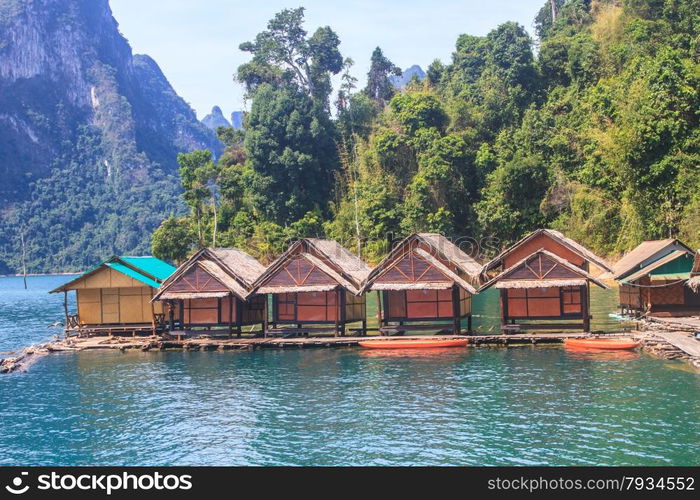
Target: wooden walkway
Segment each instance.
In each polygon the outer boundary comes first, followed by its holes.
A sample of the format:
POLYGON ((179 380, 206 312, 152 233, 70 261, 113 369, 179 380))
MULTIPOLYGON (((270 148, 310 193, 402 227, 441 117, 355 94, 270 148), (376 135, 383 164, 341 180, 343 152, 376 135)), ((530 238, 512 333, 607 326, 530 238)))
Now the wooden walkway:
POLYGON ((694 332, 700 331, 700 316, 678 317, 653 317, 651 316, 646 318, 647 322, 659 324, 664 326, 670 328, 694 332))
POLYGON ((663 331, 657 331, 653 333, 662 338, 669 343, 693 357, 700 357, 700 340, 697 340, 690 335, 683 332, 663 331))

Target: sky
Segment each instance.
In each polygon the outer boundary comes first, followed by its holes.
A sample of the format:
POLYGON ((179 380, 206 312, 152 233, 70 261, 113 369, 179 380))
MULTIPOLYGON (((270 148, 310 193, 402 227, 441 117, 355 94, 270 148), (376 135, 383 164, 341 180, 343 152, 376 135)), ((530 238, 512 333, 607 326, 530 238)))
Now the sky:
POLYGON ((247 109, 243 87, 232 79, 238 65, 250 60, 250 54, 238 50, 239 43, 253 40, 275 14, 285 8, 305 7, 306 29, 311 34, 319 26, 330 26, 338 35, 341 41, 340 50, 344 57, 351 57, 355 63, 352 72, 361 87, 365 83, 371 52, 379 45, 387 57, 403 69, 417 63, 425 70, 435 58, 448 63, 459 34, 484 35, 504 21, 517 21, 533 35, 533 19, 545 0, 439 0, 432 1, 404 0, 359 0, 355 1, 315 0, 247 0, 109 0, 121 32, 129 41, 135 53, 148 54, 157 62, 174 88, 196 111, 200 120, 217 104, 228 119, 232 111, 247 109))

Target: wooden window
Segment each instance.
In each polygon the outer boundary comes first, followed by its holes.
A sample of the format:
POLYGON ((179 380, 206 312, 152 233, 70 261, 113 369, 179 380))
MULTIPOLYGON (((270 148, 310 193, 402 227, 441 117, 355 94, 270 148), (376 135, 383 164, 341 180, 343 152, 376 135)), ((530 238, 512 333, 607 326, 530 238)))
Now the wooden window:
POLYGON ((347 321, 356 321, 365 319, 366 315, 366 295, 357 296, 347 291, 345 293, 345 308, 346 310, 345 317, 347 321))
POLYGON ((102 314, 101 293, 100 289, 77 289, 77 301, 79 320, 81 324, 97 324, 102 323, 102 314))
POLYGON ((119 288, 105 288, 101 290, 102 314, 102 323, 107 324, 116 324, 120 323, 119 310, 119 288))
POLYGON ((562 306, 560 288, 556 287, 549 287, 547 288, 534 288, 508 289, 508 316, 513 318, 544 317, 560 317, 562 314, 562 306))
POLYGON ((464 316, 471 313, 472 295, 461 287, 459 288, 460 304, 460 316, 464 316))
MULTIPOLYGON (((246 302, 242 307, 242 312, 241 314, 243 323, 262 322, 264 313, 265 305, 267 299, 267 295, 255 295, 246 302)), ((237 303, 235 307, 239 307, 237 303)), ((236 302, 235 298, 233 302, 236 302)))
POLYGON ((189 299, 185 300, 184 321, 187 324, 217 324, 220 322, 219 313, 219 298, 203 298, 201 299, 189 299))
POLYGON ((674 280, 666 280, 662 281, 654 281, 655 288, 650 288, 650 297, 651 305, 683 305, 685 302, 685 285, 674 280), (666 285, 664 286, 657 286, 659 285, 666 285))
POLYGON ((406 317, 406 295, 405 291, 397 290, 391 290, 384 292, 383 298, 385 302, 385 310, 388 310, 388 318, 402 318, 406 317))
POLYGON ((581 314, 582 310, 581 295, 581 289, 577 285, 572 287, 564 287, 561 289, 562 297, 562 307, 564 315, 576 315, 581 314))
POLYGON ((418 319, 424 318, 428 319, 435 318, 451 318, 453 314, 452 299, 452 289, 437 290, 421 289, 419 290, 406 290, 406 305, 407 317, 418 319))
POLYGON ((636 309, 642 309, 641 291, 639 287, 628 285, 620 285, 620 305, 627 308, 636 309))
POLYGON ((277 320, 296 320, 296 299, 294 293, 282 293, 276 295, 277 320))
POLYGON ((336 297, 337 293, 334 289, 333 291, 315 292, 302 292, 297 294, 297 319, 300 321, 335 321, 337 317, 338 311, 336 297))

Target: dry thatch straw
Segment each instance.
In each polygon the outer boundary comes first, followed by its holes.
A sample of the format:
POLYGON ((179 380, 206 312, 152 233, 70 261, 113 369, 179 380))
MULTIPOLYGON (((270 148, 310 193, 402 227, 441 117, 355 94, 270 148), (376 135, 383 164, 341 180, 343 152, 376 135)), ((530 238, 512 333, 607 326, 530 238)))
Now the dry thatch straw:
POLYGON ((587 281, 592 282, 604 289, 608 289, 609 287, 584 270, 574 265, 551 252, 541 248, 522 259, 483 285, 479 290, 480 292, 493 286, 497 288, 541 288, 554 287, 577 286, 585 285, 587 281), (538 254, 542 254, 580 277, 581 278, 555 279, 509 279, 508 276, 525 264, 532 258, 538 254))
POLYGON ((252 284, 265 270, 264 266, 251 256, 242 250, 222 248, 212 249, 206 248, 197 252, 178 268, 162 285, 152 300, 194 299, 220 297, 228 295, 228 292, 194 292, 170 291, 174 283, 194 267, 199 266, 228 289, 230 293, 242 300, 246 300, 252 293, 252 284))
POLYGON ((481 265, 447 238, 439 234, 433 233, 414 233, 395 246, 392 250, 370 273, 363 286, 363 291, 370 290, 401 290, 442 289, 451 288, 455 283, 470 293, 475 294, 481 270, 481 265), (418 281, 411 283, 402 282, 390 283, 377 283, 376 281, 393 267, 396 262, 403 259, 409 252, 413 252, 440 272, 451 281, 431 282, 418 281))
POLYGON ((558 231, 550 229, 539 229, 529 234, 514 244, 504 250, 494 258, 483 266, 483 273, 499 266, 505 256, 509 254, 514 250, 534 238, 542 234, 546 235, 572 251, 583 259, 592 263, 603 270, 610 272, 614 269, 602 258, 598 256, 574 240, 565 236, 564 234, 558 231))
POLYGON ((284 293, 318 291, 328 291, 340 286, 356 295, 360 294, 361 285, 371 270, 363 261, 341 245, 337 241, 315 238, 304 238, 295 242, 262 273, 253 284, 253 288, 256 293, 284 293), (268 282, 291 260, 300 255, 336 281, 337 285, 312 285, 268 286, 268 282))

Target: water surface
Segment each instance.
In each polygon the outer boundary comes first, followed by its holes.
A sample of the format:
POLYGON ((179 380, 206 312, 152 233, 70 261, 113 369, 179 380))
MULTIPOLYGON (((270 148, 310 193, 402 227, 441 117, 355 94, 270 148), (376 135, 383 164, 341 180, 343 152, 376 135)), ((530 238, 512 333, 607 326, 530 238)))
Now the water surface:
MULTIPOLYGON (((0 376, 0 405, 4 419, 0 431, 0 465, 465 465, 696 465, 700 463, 700 376, 681 363, 661 361, 639 353, 592 354, 568 351, 561 347, 451 349, 421 353, 372 352, 353 349, 266 350, 251 352, 94 352, 55 354, 42 358, 26 372, 0 376)), ((44 293, 66 277, 36 277, 27 292, 17 289, 15 278, 0 278, 0 344, 6 348, 41 340, 51 335, 46 326, 62 316, 62 297, 44 293)))

